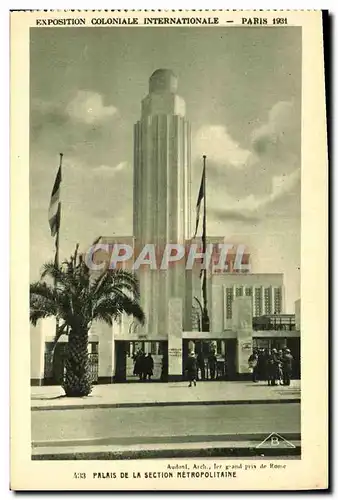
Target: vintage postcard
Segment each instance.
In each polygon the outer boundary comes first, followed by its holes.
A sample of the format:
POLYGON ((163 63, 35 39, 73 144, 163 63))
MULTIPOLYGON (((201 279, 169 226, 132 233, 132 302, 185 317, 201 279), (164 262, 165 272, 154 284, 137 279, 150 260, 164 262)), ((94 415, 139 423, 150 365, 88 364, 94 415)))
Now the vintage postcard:
POLYGON ((328 485, 328 347, 327 288, 328 172, 323 35, 323 13, 319 11, 55 11, 11 12, 11 201, 12 205, 11 314, 11 488, 15 490, 287 490, 326 489, 328 485))

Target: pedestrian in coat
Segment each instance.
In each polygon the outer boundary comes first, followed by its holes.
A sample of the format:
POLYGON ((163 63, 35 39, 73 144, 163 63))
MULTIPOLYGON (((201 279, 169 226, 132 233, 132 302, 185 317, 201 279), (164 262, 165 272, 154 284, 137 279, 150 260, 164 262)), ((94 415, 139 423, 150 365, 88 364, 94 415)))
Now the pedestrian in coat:
POLYGON ((292 367, 294 358, 293 357, 290 351, 290 349, 286 349, 284 354, 283 357, 283 385, 290 385, 290 383, 292 372, 292 367))
POLYGON ((133 373, 135 375, 139 375, 139 367, 140 369, 139 358, 141 353, 142 352, 138 351, 133 355, 134 366, 133 373))
POLYGON ((257 360, 257 380, 265 380, 265 373, 264 375, 265 367, 265 353, 264 349, 259 349, 257 352, 258 359, 257 360))
POLYGON ((276 378, 280 386, 281 384, 282 386, 283 376, 283 350, 279 350, 276 356, 276 369, 277 373, 276 374, 276 378))
POLYGON ((145 356, 143 352, 141 351, 140 351, 137 356, 135 361, 134 370, 134 374, 139 376, 139 380, 143 380, 144 378, 144 364, 145 356))
POLYGON ((276 385, 276 367, 275 369, 276 360, 275 353, 268 350, 267 355, 267 375, 268 385, 272 386, 276 385))
POLYGON ((151 380, 152 374, 153 376, 154 361, 150 352, 145 358, 144 361, 144 379, 147 380, 145 379, 151 380))
POLYGON ((192 382, 196 387, 197 371, 197 361, 195 355, 196 354, 192 351, 189 355, 187 359, 186 365, 186 369, 188 376, 189 383, 189 387, 192 387, 192 382))
POLYGON ((258 371, 257 373, 258 367, 258 354, 256 349, 254 349, 248 360, 249 367, 252 369, 252 380, 253 382, 257 382, 258 376, 258 371))
POLYGON ((276 385, 276 381, 279 379, 280 361, 277 350, 276 348, 273 348, 271 353, 272 367, 271 365, 272 372, 271 385, 275 386, 276 385))
POLYGON ((209 356, 208 359, 208 363, 209 367, 210 375, 211 380, 215 379, 217 364, 217 358, 214 351, 212 351, 209 356))
POLYGON ((261 379, 265 381, 269 380, 268 379, 268 375, 267 373, 268 367, 268 356, 269 358, 268 350, 266 349, 263 350, 262 359, 262 372, 261 379))
MULTIPOLYGON (((200 372, 201 376, 201 380, 204 380, 205 378, 205 363, 204 356, 202 351, 200 351, 197 356, 197 367, 200 372)), ((197 379, 198 377, 198 372, 197 374, 197 379)))
POLYGON ((165 382, 166 381, 168 380, 168 354, 166 353, 164 353, 162 358, 161 377, 161 381, 165 382))

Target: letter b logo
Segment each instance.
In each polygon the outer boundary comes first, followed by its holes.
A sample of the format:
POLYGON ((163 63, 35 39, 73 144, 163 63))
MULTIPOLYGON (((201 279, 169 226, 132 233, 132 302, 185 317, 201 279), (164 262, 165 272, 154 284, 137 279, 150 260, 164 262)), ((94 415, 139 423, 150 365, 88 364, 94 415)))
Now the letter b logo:
POLYGON ((271 436, 271 443, 270 443, 272 447, 278 446, 279 444, 279 440, 277 436, 273 436, 272 438, 271 436))

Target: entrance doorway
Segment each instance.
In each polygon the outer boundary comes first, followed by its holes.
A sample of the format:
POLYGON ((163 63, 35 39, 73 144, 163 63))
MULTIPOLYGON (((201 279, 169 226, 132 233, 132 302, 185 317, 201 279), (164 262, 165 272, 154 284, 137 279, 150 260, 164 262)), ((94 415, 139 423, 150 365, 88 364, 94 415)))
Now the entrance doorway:
POLYGON ((290 337, 281 337, 275 338, 257 337, 253 339, 253 348, 264 349, 270 350, 274 348, 278 350, 286 348, 289 348, 294 359, 292 373, 292 379, 300 379, 300 374, 301 370, 300 366, 301 362, 300 357, 300 338, 290 337))
POLYGON ((236 367, 235 363, 236 357, 236 339, 202 339, 183 340, 183 364, 182 371, 185 376, 185 368, 187 359, 190 351, 194 351, 197 358, 198 372, 198 380, 227 380, 235 378, 236 372, 236 367))
MULTIPOLYGON (((114 382, 138 382, 144 379, 150 363, 152 367, 152 374, 149 381, 160 381, 167 379, 167 367, 168 345, 168 341, 115 341, 115 373, 114 382), (153 362, 144 361, 143 354, 146 358, 150 356, 153 362)), ((147 376, 147 382, 149 379, 147 376)))

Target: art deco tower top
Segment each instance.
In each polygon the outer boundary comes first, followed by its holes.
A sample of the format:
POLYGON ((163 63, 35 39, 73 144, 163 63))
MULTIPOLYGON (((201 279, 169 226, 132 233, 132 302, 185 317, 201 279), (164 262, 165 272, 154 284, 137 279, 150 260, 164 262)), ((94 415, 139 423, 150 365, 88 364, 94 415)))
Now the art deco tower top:
POLYGON ((157 69, 151 76, 149 80, 149 94, 142 100, 142 117, 146 119, 151 116, 166 115, 178 116, 185 117, 185 101, 177 94, 178 78, 171 69, 157 69))
POLYGON ((174 74, 172 70, 166 69, 157 69, 151 76, 149 80, 149 93, 164 93, 169 92, 175 94, 177 91, 178 80, 176 75, 174 74))

